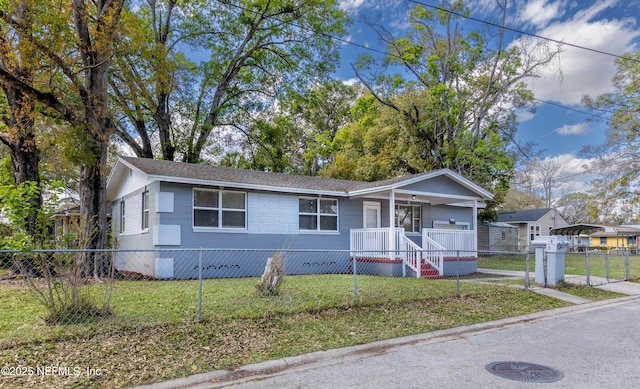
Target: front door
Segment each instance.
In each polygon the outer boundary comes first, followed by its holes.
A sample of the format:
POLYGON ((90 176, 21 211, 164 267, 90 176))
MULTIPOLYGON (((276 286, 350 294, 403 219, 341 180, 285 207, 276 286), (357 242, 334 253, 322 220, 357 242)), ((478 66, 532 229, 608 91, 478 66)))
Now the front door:
MULTIPOLYGON (((363 204, 363 227, 366 229, 377 229, 381 227, 381 204, 377 202, 371 202, 365 201, 363 204)), ((367 255, 376 256, 384 256, 384 244, 383 239, 381 239, 380 231, 375 231, 374 230, 365 232, 363 241, 365 250, 369 252, 367 255)))
POLYGON ((364 217, 363 224, 363 228, 380 228, 381 224, 380 218, 381 210, 381 204, 378 202, 374 202, 365 201, 363 204, 363 213, 364 217))

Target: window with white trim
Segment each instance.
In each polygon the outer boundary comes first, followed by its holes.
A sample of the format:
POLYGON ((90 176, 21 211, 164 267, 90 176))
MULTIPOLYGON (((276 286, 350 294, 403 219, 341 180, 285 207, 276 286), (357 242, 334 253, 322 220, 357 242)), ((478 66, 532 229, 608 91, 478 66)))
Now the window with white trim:
POLYGON ((299 197, 299 229, 306 231, 338 231, 338 199, 311 198, 299 197))
POLYGON ((530 241, 532 241, 534 240, 541 235, 541 227, 538 225, 531 225, 530 228, 530 241))
POLYGON ((146 191, 142 193, 142 224, 141 226, 142 230, 147 230, 149 227, 149 193, 150 192, 146 191))
POLYGON ((419 233, 421 224, 421 206, 417 205, 412 205, 396 204, 395 214, 396 226, 400 228, 404 228, 405 232, 414 233, 419 233))
POLYGON ((193 223, 194 227, 199 227, 231 229, 242 229, 246 228, 246 192, 241 192, 194 188, 193 193, 193 223))
POLYGON ((125 217, 126 215, 125 202, 123 199, 120 204, 120 223, 119 228, 120 226, 120 232, 123 233, 125 232, 125 217))

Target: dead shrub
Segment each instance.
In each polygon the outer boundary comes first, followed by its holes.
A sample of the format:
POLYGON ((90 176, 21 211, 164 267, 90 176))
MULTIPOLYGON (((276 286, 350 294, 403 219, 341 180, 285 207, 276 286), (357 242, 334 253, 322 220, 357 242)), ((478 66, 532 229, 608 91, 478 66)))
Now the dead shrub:
POLYGON ((258 294, 262 296, 275 296, 279 295, 281 286, 284 280, 285 270, 285 258, 284 253, 278 252, 273 254, 273 256, 268 259, 266 264, 264 273, 262 276, 261 281, 256 287, 258 294))

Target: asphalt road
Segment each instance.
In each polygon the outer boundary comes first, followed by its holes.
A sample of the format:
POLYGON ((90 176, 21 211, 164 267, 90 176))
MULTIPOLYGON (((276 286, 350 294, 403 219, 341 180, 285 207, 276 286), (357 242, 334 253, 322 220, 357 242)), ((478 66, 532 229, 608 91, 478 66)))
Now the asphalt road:
POLYGON ((247 366, 233 371, 217 371, 149 386, 155 388, 230 388, 488 388, 640 388, 640 295, 617 299, 579 305, 523 316, 474 325, 299 356, 247 366), (525 362, 545 366, 561 373, 561 380, 549 383, 536 383, 517 381, 497 376, 487 371, 486 365, 503 361, 525 362))

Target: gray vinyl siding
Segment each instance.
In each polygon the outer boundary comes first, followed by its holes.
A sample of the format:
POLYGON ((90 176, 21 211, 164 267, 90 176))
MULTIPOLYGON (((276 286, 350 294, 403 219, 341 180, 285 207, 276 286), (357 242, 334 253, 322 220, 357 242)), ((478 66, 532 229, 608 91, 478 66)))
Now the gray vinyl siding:
MULTIPOLYGON (((201 248, 250 249, 308 249, 349 250, 349 230, 355 228, 362 228, 362 199, 353 200, 345 198, 338 198, 338 224, 339 232, 302 232, 297 230, 288 234, 251 233, 248 227, 259 210, 246 208, 247 228, 239 230, 223 229, 212 231, 194 231, 193 224, 193 186, 180 184, 162 183, 161 191, 174 193, 174 212, 160 214, 159 222, 164 225, 179 225, 181 232, 181 248, 201 248)), ((278 195, 289 197, 297 204, 297 200, 300 196, 309 197, 308 195, 286 194, 278 195)), ((249 191, 244 190, 247 195, 247 203, 250 203, 250 197, 263 192, 249 191)), ((224 188, 224 190, 234 190, 234 188, 224 188)), ((162 245, 154 248, 163 248, 162 245)), ((297 213, 295 222, 297 226, 297 213)))
POLYGON ((141 188, 120 198, 113 203, 112 214, 113 223, 117 240, 117 248, 125 250, 136 250, 153 248, 152 226, 158 224, 158 214, 154 212, 155 206, 155 198, 154 193, 158 191, 159 184, 155 182, 145 187, 141 188), (142 193, 149 190, 149 228, 146 230, 142 230, 142 193), (120 233, 121 229, 120 208, 120 204, 124 199, 125 205, 126 228, 124 233, 120 233))
POLYGON ((411 191, 412 190, 424 192, 439 193, 445 195, 453 195, 474 197, 478 196, 473 191, 444 176, 438 176, 440 177, 435 177, 427 181, 424 181, 408 185, 402 188, 405 190, 411 191))
POLYGON ((473 220, 474 216, 471 208, 456 207, 441 205, 434 205, 436 206, 423 207, 423 228, 433 228, 433 221, 446 221, 453 218, 458 223, 468 223, 470 230, 473 226, 473 220))

